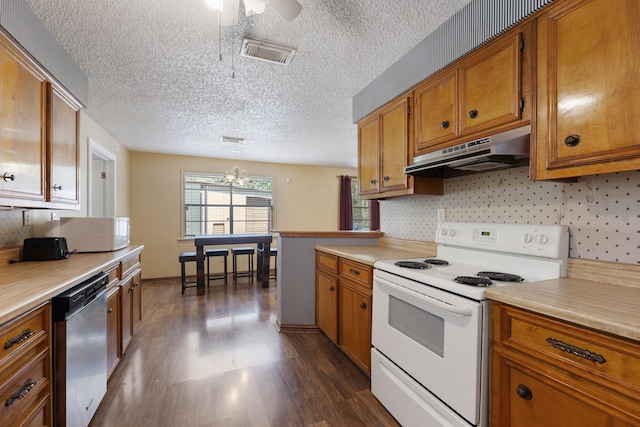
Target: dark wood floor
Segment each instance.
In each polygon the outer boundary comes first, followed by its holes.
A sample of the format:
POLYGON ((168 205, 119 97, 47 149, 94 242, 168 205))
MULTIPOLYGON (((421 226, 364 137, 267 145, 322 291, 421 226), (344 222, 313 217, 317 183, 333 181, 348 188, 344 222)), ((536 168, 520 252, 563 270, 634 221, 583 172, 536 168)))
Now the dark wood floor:
POLYGON ((276 315, 276 288, 263 289, 242 279, 237 285, 212 285, 205 296, 197 297, 194 289, 187 289, 185 295, 181 295, 178 280, 152 280, 143 282, 143 322, 136 332, 134 340, 109 381, 108 391, 90 426, 155 426, 161 427, 196 426, 398 426, 396 422, 370 392, 370 380, 330 341, 322 333, 300 334, 279 334, 274 326, 276 315))

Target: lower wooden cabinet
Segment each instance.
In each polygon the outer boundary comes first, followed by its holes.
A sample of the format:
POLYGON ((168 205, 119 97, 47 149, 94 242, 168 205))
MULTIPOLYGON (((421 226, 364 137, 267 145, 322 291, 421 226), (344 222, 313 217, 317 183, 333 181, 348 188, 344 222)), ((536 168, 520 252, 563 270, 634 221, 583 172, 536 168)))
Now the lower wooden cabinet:
POLYGON ((320 251, 316 251, 316 324, 328 337, 338 344, 343 351, 361 368, 370 374, 371 328, 372 267, 350 260, 320 251))
POLYGON ((357 364, 370 373, 371 361, 371 304, 372 298, 371 293, 363 290, 356 285, 346 280, 341 280, 340 285, 339 304, 340 344, 344 350, 357 364))
POLYGON ((51 316, 50 305, 47 303, 16 318, 0 326, 0 339, 4 346, 0 348, 0 398, 4 404, 0 406, 0 426, 36 426, 51 425, 52 406, 51 395, 51 316))
POLYGON ((492 307, 491 398, 491 425, 496 427, 515 426, 567 426, 616 427, 640 425, 640 406, 637 401, 640 394, 640 343, 634 342, 503 304, 493 302, 492 307))
POLYGON ((107 355, 108 377, 112 374, 119 362, 121 353, 120 328, 120 319, 121 315, 120 310, 120 288, 117 285, 108 291, 107 300, 107 355))
POLYGON ((107 297, 107 356, 108 376, 109 378, 117 366, 122 356, 129 346, 133 339, 134 333, 142 320, 142 309, 140 255, 139 253, 122 261, 108 270, 110 278, 107 297))
POLYGON ((337 343, 338 341, 338 280, 336 277, 319 270, 316 271, 316 324, 332 340, 337 343))

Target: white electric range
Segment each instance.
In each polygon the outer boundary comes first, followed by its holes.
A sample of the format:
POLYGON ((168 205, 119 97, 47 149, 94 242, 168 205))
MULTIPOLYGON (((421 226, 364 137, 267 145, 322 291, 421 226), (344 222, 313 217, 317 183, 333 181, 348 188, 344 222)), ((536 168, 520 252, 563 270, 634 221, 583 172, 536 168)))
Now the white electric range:
POLYGON ((372 392, 403 426, 488 426, 488 348, 489 310, 483 291, 489 287, 521 284, 535 287, 535 282, 565 276, 569 245, 569 232, 566 226, 554 225, 467 223, 441 222, 436 233, 437 257, 379 261, 375 263, 374 278, 372 325, 372 392))

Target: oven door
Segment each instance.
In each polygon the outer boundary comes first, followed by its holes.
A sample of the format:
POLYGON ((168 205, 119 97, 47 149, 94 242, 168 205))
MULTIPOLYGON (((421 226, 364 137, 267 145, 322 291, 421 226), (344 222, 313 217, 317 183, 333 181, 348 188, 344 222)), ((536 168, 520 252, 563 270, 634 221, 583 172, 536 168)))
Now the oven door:
POLYGON ((480 417, 480 399, 481 377, 483 308, 481 303, 375 269, 374 279, 372 325, 372 343, 375 348, 398 366, 434 395, 473 425, 478 425, 480 417))

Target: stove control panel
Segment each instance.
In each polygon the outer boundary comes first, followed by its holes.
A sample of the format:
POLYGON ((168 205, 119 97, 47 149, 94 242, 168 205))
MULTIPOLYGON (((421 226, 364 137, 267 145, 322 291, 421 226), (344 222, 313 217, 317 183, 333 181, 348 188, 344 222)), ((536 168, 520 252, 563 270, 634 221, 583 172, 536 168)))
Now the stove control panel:
POLYGON ((569 247, 569 231, 566 226, 546 224, 539 225, 535 224, 502 224, 482 223, 448 222, 439 223, 436 235, 436 243, 464 248, 488 250, 500 252, 527 255, 555 259, 564 259, 568 257, 569 247))

